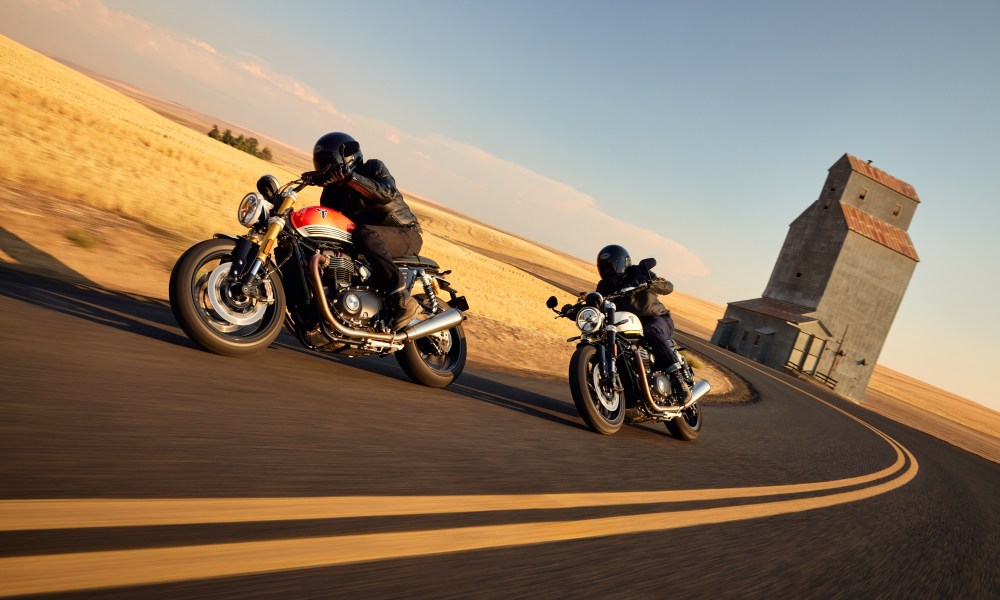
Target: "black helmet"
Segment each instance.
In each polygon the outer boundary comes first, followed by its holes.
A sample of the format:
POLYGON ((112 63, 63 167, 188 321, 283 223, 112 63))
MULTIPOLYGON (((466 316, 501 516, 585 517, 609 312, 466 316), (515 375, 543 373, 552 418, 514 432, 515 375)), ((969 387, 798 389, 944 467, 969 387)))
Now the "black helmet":
POLYGON ((601 249, 598 254, 597 261, 597 267, 600 277, 605 280, 613 280, 621 277, 632 263, 628 251, 620 245, 608 245, 601 249))
POLYGON ((318 139, 313 150, 313 161, 315 170, 321 171, 333 164, 338 164, 346 165, 348 171, 352 171, 363 162, 363 158, 359 143, 348 134, 340 132, 331 132, 318 139))

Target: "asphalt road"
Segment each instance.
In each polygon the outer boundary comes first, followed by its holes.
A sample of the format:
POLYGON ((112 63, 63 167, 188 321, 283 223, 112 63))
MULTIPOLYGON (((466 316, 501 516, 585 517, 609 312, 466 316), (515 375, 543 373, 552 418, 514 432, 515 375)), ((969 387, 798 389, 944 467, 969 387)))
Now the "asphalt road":
POLYGON ((583 427, 564 384, 470 369, 448 390, 430 389, 409 383, 393 359, 339 359, 305 351, 286 335, 254 358, 228 359, 199 350, 182 334, 164 302, 38 278, 0 267, 0 597, 29 593, 65 598, 661 598, 679 595, 702 598, 1000 598, 1000 466, 874 414, 810 385, 748 363, 696 340, 681 340, 746 377, 761 395, 755 404, 704 407, 705 429, 694 443, 676 441, 662 426, 628 426, 613 437, 599 436, 583 427))

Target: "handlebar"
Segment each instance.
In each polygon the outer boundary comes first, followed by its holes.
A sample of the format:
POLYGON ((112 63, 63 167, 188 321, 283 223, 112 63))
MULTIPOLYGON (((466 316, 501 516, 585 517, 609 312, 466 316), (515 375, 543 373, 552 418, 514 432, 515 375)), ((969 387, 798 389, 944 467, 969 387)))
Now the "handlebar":
POLYGON ((280 192, 284 192, 290 190, 296 194, 311 184, 308 183, 301 178, 296 180, 290 181, 282 186, 280 192))
POLYGON ((647 282, 639 284, 635 286, 624 288, 607 296, 605 300, 610 300, 619 298, 637 291, 641 291, 646 289, 651 285, 647 282))
MULTIPOLYGON (((558 310, 555 307, 555 296, 551 297, 549 306, 556 315, 556 318, 572 318, 580 307, 586 302, 583 298, 579 298, 574 305, 567 304, 558 310)), ((637 285, 624 288, 605 297, 605 302, 612 301, 635 292, 644 290, 650 287, 650 282, 644 282, 637 285)), ((585 296, 585 294, 580 294, 580 296, 585 296)))

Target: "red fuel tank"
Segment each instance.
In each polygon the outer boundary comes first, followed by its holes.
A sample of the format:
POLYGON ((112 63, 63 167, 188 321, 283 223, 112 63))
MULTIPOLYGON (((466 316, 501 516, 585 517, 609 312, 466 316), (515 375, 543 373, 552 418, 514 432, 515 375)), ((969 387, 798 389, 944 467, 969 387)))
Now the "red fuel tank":
POLYGON ((351 232, 357 227, 353 221, 338 211, 333 209, 320 206, 310 206, 294 211, 291 215, 291 224, 297 231, 305 237, 314 238, 325 238, 348 242, 352 242, 351 232))

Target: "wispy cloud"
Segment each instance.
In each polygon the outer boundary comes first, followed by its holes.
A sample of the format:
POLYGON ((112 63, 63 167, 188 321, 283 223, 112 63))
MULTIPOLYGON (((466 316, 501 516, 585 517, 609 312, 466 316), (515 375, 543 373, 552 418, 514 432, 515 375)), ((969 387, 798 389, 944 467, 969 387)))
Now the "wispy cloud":
POLYGON ((188 38, 188 42, 203 50, 210 53, 214 55, 218 55, 218 51, 212 46, 208 42, 197 40, 192 38, 188 38))
POLYGON ((235 62, 237 67, 245 72, 290 95, 331 115, 339 114, 337 110, 332 103, 321 96, 316 90, 296 79, 286 76, 274 71, 267 67, 256 62, 244 61, 235 62))

